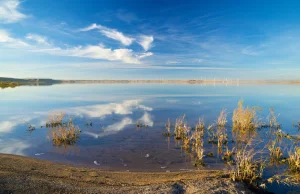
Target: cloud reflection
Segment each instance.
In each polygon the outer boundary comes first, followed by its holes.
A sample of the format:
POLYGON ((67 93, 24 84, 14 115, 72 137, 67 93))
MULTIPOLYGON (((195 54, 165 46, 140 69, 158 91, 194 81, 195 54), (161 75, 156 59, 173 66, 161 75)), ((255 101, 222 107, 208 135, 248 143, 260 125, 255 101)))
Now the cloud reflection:
POLYGON ((107 126, 107 128, 105 128, 104 132, 98 133, 91 132, 85 131, 83 133, 90 136, 95 138, 97 139, 101 137, 103 137, 109 135, 115 134, 122 130, 128 125, 133 124, 133 121, 128 116, 121 121, 111 125, 107 126))
POLYGON ((80 115, 85 115, 93 118, 98 117, 103 117, 107 115, 116 114, 124 115, 131 114, 132 114, 134 108, 135 109, 141 109, 150 111, 153 109, 152 108, 141 105, 141 100, 128 100, 121 103, 114 103, 95 105, 89 106, 77 107, 70 109, 69 112, 74 113, 74 112, 80 115))
POLYGON ((21 155, 25 155, 24 151, 29 148, 31 147, 30 144, 27 143, 16 139, 8 139, 0 141, 0 153, 8 154, 21 155))

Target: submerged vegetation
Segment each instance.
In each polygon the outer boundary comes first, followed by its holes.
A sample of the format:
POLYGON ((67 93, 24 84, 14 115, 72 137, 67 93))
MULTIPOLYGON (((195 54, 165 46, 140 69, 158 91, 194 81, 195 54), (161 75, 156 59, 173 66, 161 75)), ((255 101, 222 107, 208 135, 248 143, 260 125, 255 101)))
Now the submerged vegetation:
POLYGON ((14 88, 18 86, 20 86, 20 84, 16 82, 0 82, 0 88, 4 89, 5 88, 14 88))
POLYGON ((227 126, 227 112, 223 109, 215 122, 205 127, 204 120, 200 118, 194 128, 190 129, 184 115, 176 119, 175 125, 171 125, 170 118, 165 125, 167 132, 162 134, 167 137, 174 136, 174 139, 180 142, 183 149, 192 158, 193 164, 197 167, 205 166, 205 157, 218 157, 232 168, 229 172, 230 178, 234 181, 241 181, 252 185, 260 189, 265 189, 267 183, 273 183, 274 181, 290 185, 300 185, 300 148, 299 146, 300 140, 299 136, 286 134, 282 131, 281 126, 277 121, 280 114, 276 115, 274 109, 270 108, 270 113, 265 122, 260 122, 258 111, 262 110, 258 107, 244 107, 243 101, 239 101, 237 107, 233 112, 232 117, 232 126, 227 126), (273 164, 287 166, 287 171, 280 175, 275 175, 266 179, 264 172, 266 168, 271 168, 273 164), (205 153, 204 143, 207 143, 217 147, 218 156, 211 152, 205 153), (174 134, 171 134, 171 127, 174 126, 174 134), (204 142, 206 134, 208 142, 204 142), (227 129, 231 127, 231 132, 227 129), (287 152, 288 147, 291 151, 287 152))

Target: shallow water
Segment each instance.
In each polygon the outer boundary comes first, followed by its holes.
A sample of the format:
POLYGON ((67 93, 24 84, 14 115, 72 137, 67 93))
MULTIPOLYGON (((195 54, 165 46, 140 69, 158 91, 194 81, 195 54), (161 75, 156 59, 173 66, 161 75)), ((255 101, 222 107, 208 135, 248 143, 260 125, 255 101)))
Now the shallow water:
MULTIPOLYGON (((145 84, 99 84, 63 85, 48 86, 25 86, 0 90, 0 153, 7 153, 60 162, 109 170, 134 171, 166 171, 197 170, 193 165, 192 158, 181 149, 181 145, 172 137, 168 138, 161 136, 165 129, 165 124, 169 117, 173 124, 178 116, 185 114, 189 125, 195 125, 199 117, 203 118, 206 124, 213 123, 223 108, 227 109, 229 125, 235 107, 240 99, 244 100, 245 105, 254 106, 259 106, 264 110, 258 114, 262 118, 266 118, 270 107, 274 108, 276 113, 281 113, 278 122, 282 124, 282 128, 285 133, 294 134, 300 133, 292 124, 300 121, 300 91, 298 85, 223 85, 145 84), (54 112, 64 112, 73 117, 74 123, 79 126, 82 131, 80 138, 75 146, 61 147, 54 147, 49 137, 51 133, 48 129, 44 127, 47 121, 48 114, 54 112), (137 128, 136 121, 140 121, 149 127, 137 128), (29 125, 35 126, 35 130, 31 132, 27 131, 29 125), (92 126, 85 124, 92 122, 92 126)), ((204 157, 207 169, 226 169, 231 168, 215 157, 204 157)), ((205 143, 205 153, 214 152, 217 156, 216 147, 205 143)), ((277 170, 268 170, 266 174, 277 170)))

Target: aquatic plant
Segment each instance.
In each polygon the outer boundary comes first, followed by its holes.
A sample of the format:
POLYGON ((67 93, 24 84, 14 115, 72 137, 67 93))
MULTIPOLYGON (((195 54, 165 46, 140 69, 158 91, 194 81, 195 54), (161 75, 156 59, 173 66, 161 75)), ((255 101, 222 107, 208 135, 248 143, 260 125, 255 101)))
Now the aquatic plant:
POLYGON ((70 123, 69 121, 67 128, 66 126, 58 126, 52 133, 52 144, 59 147, 63 145, 65 146, 70 145, 74 145, 77 141, 79 137, 81 132, 79 128, 79 127, 73 125, 72 119, 70 119, 70 123))
POLYGON ((199 119, 199 120, 191 137, 191 141, 193 146, 192 149, 194 152, 195 150, 196 159, 194 165, 198 167, 201 166, 205 166, 205 164, 203 160, 204 154, 204 123, 202 119, 199 119))
POLYGON ((241 149, 238 150, 236 154, 235 161, 235 167, 230 173, 230 178, 234 181, 240 181, 245 182, 251 184, 257 185, 259 181, 262 177, 264 168, 265 166, 263 162, 262 161, 258 161, 254 159, 255 154, 254 149, 247 150, 246 146, 245 148, 241 149))
POLYGON ((221 111, 216 123, 217 125, 217 126, 221 127, 225 127, 225 126, 227 122, 227 113, 225 109, 221 109, 223 110, 221 111))
POLYGON ((299 175, 300 171, 300 146, 299 148, 298 146, 294 148, 294 150, 289 152, 289 156, 288 161, 289 169, 291 172, 298 173, 299 175))
POLYGON ((187 125, 187 124, 185 120, 185 115, 178 117, 176 120, 174 133, 175 137, 175 139, 185 139, 187 137, 190 130, 187 125))
POLYGON ((234 110, 232 118, 233 127, 232 125, 234 131, 238 131, 239 132, 244 133, 248 131, 252 131, 256 129, 258 127, 258 123, 256 115, 256 112, 261 109, 258 107, 254 107, 250 108, 248 107, 244 108, 242 99, 238 103, 238 107, 234 110))

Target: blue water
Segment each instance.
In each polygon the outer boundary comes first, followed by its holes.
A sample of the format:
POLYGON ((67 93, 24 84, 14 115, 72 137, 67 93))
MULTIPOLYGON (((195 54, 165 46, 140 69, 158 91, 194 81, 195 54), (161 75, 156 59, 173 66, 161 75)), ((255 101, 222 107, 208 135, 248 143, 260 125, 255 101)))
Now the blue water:
MULTIPOLYGON (((228 120, 230 125, 232 113, 239 100, 243 99, 245 105, 261 107, 263 111, 258 113, 260 118, 265 119, 269 113, 269 108, 273 107, 276 113, 281 113, 277 121, 282 124, 283 132, 294 135, 300 133, 292 124, 300 121, 300 87, 296 85, 197 85, 171 84, 85 84, 71 85, 64 84, 49 86, 23 86, 15 88, 0 89, 0 153, 6 153, 26 156, 82 166, 86 166, 108 170, 135 171, 166 171, 197 170, 192 164, 192 159, 182 150, 180 145, 172 138, 163 137, 162 134, 165 130, 164 126, 169 117, 173 124, 178 116, 185 114, 189 125, 193 126, 201 116, 207 125, 214 122, 222 109, 226 109, 228 113, 228 120), (58 148, 52 145, 50 130, 44 127, 50 113, 63 112, 72 117, 75 124, 79 126, 82 131, 79 141, 74 146, 58 148), (146 128, 136 128, 137 120, 149 126, 146 128), (29 125, 35 126, 35 130, 31 132, 27 131, 29 125), (94 126, 86 126, 87 122, 92 122, 94 126)), ((205 158, 206 168, 211 169, 230 168, 215 158, 205 158)), ((210 145, 206 145, 205 152, 215 149, 210 145)))

